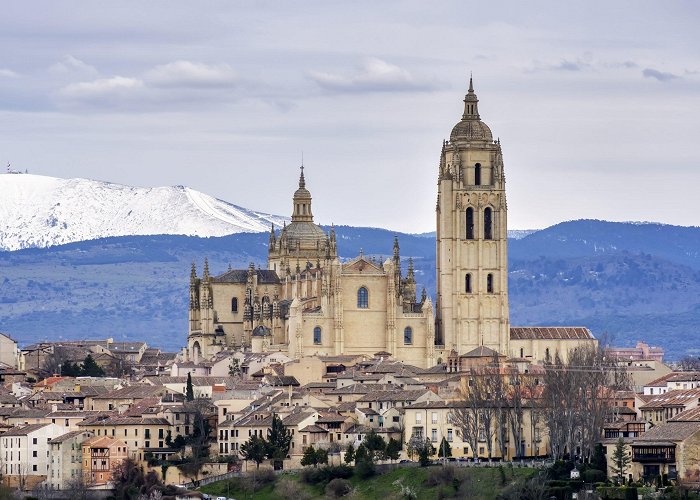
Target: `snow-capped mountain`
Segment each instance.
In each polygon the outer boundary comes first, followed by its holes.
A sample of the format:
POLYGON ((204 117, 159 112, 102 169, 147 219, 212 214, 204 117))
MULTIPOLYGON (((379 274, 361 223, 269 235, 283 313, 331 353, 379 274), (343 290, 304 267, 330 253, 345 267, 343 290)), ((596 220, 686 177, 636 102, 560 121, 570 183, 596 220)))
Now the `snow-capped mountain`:
POLYGON ((245 209, 183 186, 147 188, 133 187, 106 182, 83 179, 65 179, 29 174, 1 174, 0 179, 0 250, 14 250, 32 247, 45 247, 73 242, 113 236, 167 234, 199 236, 221 236, 234 233, 268 231, 272 222, 278 227, 288 218, 245 209))

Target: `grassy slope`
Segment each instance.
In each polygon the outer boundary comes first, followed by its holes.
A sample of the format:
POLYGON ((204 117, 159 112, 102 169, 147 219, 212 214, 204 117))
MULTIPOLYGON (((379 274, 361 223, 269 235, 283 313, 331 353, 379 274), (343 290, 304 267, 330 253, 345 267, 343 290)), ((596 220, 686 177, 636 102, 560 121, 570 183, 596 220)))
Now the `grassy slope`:
MULTIPOLYGON (((446 498, 455 494, 454 489, 450 486, 427 486, 425 482, 432 468, 399 468, 366 480, 354 477, 350 480, 356 493, 348 498, 367 500, 398 498, 399 489, 398 482, 406 486, 412 487, 420 499, 432 500, 438 498, 438 494, 441 490, 446 494, 446 498)), ((489 500, 494 499, 502 489, 500 474, 498 468, 466 468, 470 484, 469 489, 473 498, 489 500)), ((271 500, 279 498, 271 484, 254 493, 254 495, 236 488, 229 488, 228 496, 240 500, 251 498, 258 500, 271 500)), ((226 480, 201 487, 202 491, 213 496, 227 496, 226 480)), ((530 478, 536 471, 532 469, 513 469, 505 468, 508 483, 521 478, 530 478)), ((305 491, 313 498, 325 498, 321 488, 301 483, 305 491)), ((287 475, 292 479, 299 480, 297 475, 287 475)))

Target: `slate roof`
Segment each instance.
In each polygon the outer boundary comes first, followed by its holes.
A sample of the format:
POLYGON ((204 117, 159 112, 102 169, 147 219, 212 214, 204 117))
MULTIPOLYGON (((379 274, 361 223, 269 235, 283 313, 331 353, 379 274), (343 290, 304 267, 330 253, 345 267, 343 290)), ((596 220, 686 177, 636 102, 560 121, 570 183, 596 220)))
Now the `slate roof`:
POLYGON ((0 435, 0 437, 26 436, 30 433, 40 429, 51 424, 45 423, 40 423, 38 424, 30 424, 23 426, 14 428, 0 435))
POLYGON ((651 428, 635 440, 633 444, 644 444, 649 442, 670 441, 682 441, 688 438, 700 430, 700 422, 669 422, 664 424, 660 424, 651 428))
MULTIPOLYGON (((233 269, 222 274, 211 278, 211 282, 226 283, 247 283, 248 273, 248 269, 233 269)), ((276 272, 272 270, 257 269, 255 272, 257 276, 257 280, 258 284, 277 284, 280 282, 276 272)))
POLYGON ((51 444, 58 444, 73 438, 81 435, 87 431, 83 431, 79 430, 80 431, 72 431, 52 439, 48 442, 51 444))
POLYGON ((103 399, 107 400, 118 399, 129 399, 136 398, 141 399, 157 395, 161 395, 166 389, 161 386, 154 386, 142 384, 141 385, 137 385, 125 387, 92 397, 95 399, 103 399))
POLYGON ((669 422, 676 421, 687 421, 700 422, 700 406, 695 408, 689 409, 682 412, 669 419, 669 422))
POLYGON ((525 340, 546 339, 567 340, 582 339, 580 340, 594 339, 592 333, 586 327, 545 327, 534 326, 530 327, 510 327, 510 336, 511 340, 525 340))

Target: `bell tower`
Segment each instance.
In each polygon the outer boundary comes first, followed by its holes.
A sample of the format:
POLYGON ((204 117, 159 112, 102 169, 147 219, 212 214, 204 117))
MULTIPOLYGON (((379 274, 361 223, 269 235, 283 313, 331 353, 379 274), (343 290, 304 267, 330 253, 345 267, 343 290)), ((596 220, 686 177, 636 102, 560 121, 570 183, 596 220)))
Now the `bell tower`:
POLYGON ((490 128, 481 120, 478 108, 478 100, 470 77, 468 92, 464 99, 464 112, 461 119, 452 130, 449 141, 443 141, 440 157, 436 214, 437 263, 436 342, 448 352, 454 349, 459 355, 483 345, 502 354, 508 354, 509 332, 508 279, 507 268, 507 211, 504 174, 500 140, 494 141, 490 128))

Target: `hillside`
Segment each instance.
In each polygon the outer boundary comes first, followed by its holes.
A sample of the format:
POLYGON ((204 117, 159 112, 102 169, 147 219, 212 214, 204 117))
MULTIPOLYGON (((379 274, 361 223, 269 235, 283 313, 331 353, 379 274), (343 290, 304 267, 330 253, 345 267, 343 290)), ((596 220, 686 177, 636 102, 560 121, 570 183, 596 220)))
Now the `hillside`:
POLYGON ((13 175, 3 174, 0 180, 0 249, 11 250, 34 247, 43 247, 112 236, 167 234, 178 234, 196 236, 221 236, 234 233, 269 231, 271 222, 280 226, 286 218, 248 210, 183 186, 142 188, 86 179, 65 179, 27 174, 13 175))

